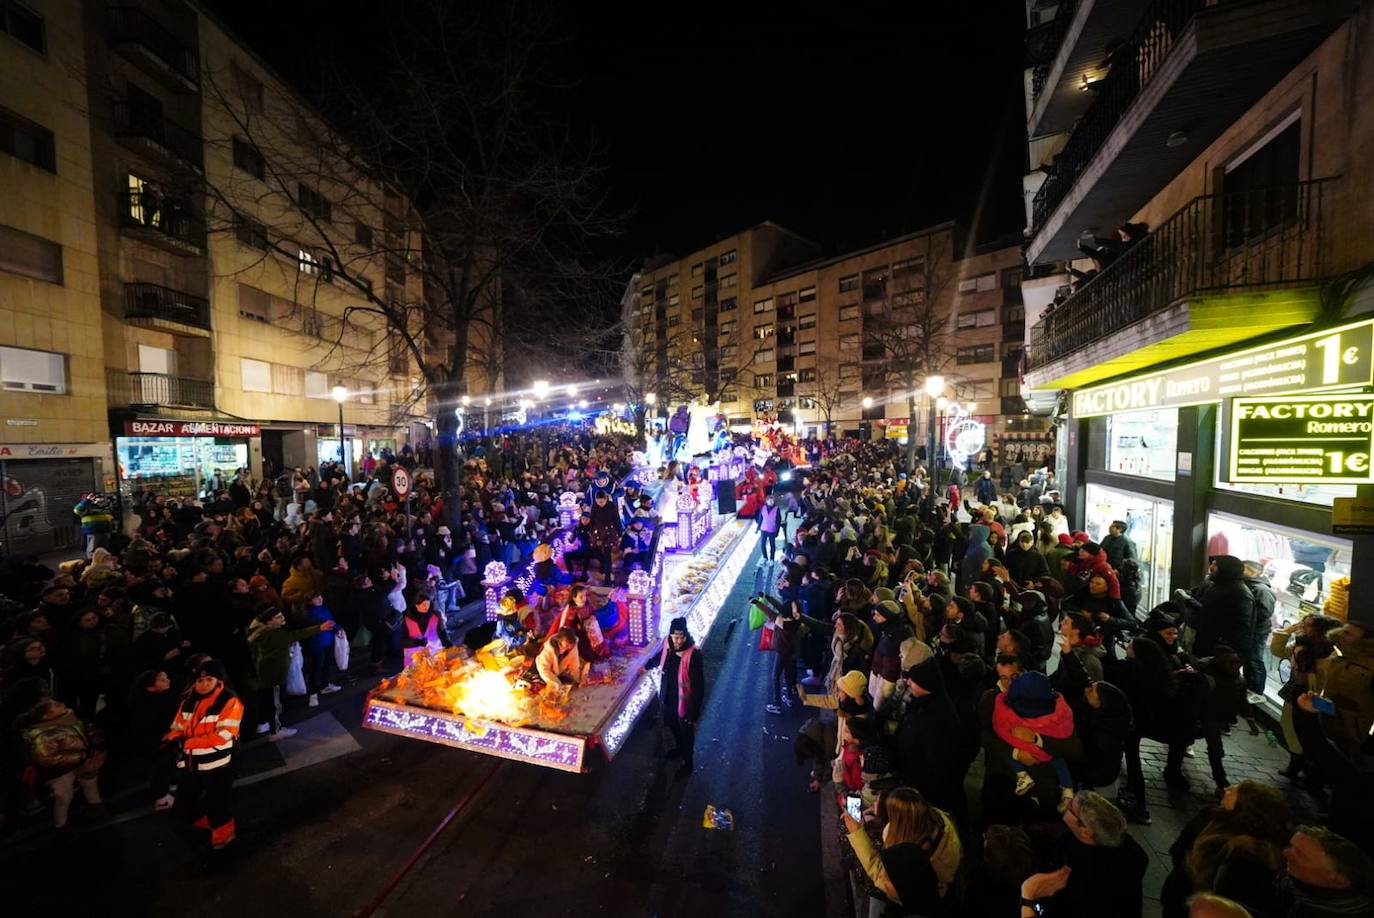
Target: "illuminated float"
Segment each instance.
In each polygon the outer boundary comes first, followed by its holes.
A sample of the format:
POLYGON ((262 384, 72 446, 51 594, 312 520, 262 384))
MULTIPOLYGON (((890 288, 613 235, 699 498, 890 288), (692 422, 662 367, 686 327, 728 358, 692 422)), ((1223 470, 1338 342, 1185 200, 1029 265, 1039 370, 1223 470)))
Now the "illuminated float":
MULTIPOLYGON (((704 644, 717 615, 751 555, 758 534, 746 520, 715 518, 714 532, 698 530, 704 538, 685 551, 666 531, 659 538, 650 571, 632 571, 626 587, 611 592, 594 590, 602 603, 615 601, 626 621, 617 641, 608 641, 610 656, 595 665, 586 681, 565 696, 539 689, 533 659, 523 647, 510 648, 499 638, 475 652, 451 647, 432 655, 421 654, 400 675, 384 681, 369 694, 362 724, 367 728, 572 772, 586 772, 602 757, 609 761, 620 749, 634 724, 657 692, 659 672, 640 673, 641 667, 657 649, 672 617, 685 616, 699 645, 704 644)), ((494 562, 484 571, 484 584, 488 620, 495 620, 500 596, 512 583, 503 565, 494 562)), ((528 594, 530 586, 523 577, 514 584, 528 594)))

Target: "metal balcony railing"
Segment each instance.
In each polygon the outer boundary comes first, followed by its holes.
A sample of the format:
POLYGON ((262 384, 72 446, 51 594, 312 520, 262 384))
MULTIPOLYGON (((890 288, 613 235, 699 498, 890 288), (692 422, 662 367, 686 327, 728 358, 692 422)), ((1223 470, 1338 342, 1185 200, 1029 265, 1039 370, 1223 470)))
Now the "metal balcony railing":
POLYGON ((214 408, 214 387, 212 381, 174 376, 165 374, 118 370, 112 368, 107 370, 107 388, 110 404, 116 406, 163 406, 210 409, 214 408))
POLYGON ((1032 329, 1030 366, 1038 367, 1075 352, 1181 300, 1205 292, 1252 289, 1315 281, 1322 277, 1327 208, 1336 178, 1327 178, 1294 184, 1197 197, 1145 238, 1127 250, 1077 290, 1032 329))
POLYGON ((164 117, 142 111, 125 101, 117 101, 114 105, 114 121, 116 134, 123 137, 133 137, 153 144, 177 159, 199 170, 203 164, 203 143, 200 136, 164 117))
POLYGON ((183 245, 200 250, 204 250, 206 239, 206 227, 202 218, 195 213, 189 202, 166 195, 146 187, 144 191, 127 191, 119 193, 117 207, 122 226, 143 230, 150 230, 183 245))
POLYGON ((1053 20, 1045 26, 1045 31, 1039 38, 1035 52, 1035 64, 1032 74, 1032 89, 1033 97, 1038 99, 1045 86, 1062 43, 1075 13, 1078 0, 1064 0, 1059 3, 1053 20))
POLYGON ((156 319, 174 322, 207 330, 211 329, 210 310, 208 300, 188 293, 149 283, 126 283, 124 287, 125 297, 125 309, 124 314, 126 319, 156 319))
POLYGON ((1086 168, 1130 106, 1159 71, 1163 62, 1174 47, 1176 40, 1196 14, 1202 10, 1238 0, 1154 0, 1128 39, 1109 56, 1109 70, 1105 78, 1093 85, 1094 100, 1077 125, 1033 200, 1033 226, 1039 230, 1086 168))
POLYGON ((110 41, 112 45, 131 45, 140 47, 157 59, 179 78, 198 88, 200 84, 200 71, 198 54, 140 8, 116 6, 107 8, 110 41))

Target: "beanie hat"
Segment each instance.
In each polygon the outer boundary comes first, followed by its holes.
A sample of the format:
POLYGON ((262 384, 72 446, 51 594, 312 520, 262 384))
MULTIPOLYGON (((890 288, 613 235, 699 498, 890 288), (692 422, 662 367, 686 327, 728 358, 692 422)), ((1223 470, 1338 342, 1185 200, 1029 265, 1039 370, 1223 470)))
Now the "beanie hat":
POLYGON ((210 676, 222 682, 227 682, 227 673, 225 667, 220 661, 213 659, 207 659, 197 668, 196 673, 197 677, 206 676, 210 676))
POLYGON ((1057 538, 1059 544, 1067 546, 1072 546, 1073 540, 1069 534, 1065 533, 1060 533, 1057 538))
POLYGON ((1075 543, 1086 543, 1090 541, 1090 536, 1084 531, 1076 531, 1072 533, 1072 541, 1075 543))
POLYGON ((1006 702, 1018 716, 1025 718, 1040 717, 1051 713, 1055 710, 1057 694, 1045 674, 1033 670, 1025 672, 1013 679, 1007 691, 1006 702))
POLYGON ((906 678, 928 691, 934 693, 944 688, 944 681, 937 659, 933 656, 908 668, 905 674, 906 678))
POLYGON ((678 617, 671 620, 669 634, 678 633, 689 634, 686 617, 678 617))
POLYGON ((895 601, 888 599, 878 603, 877 609, 883 616, 886 620, 897 620, 902 618, 903 614, 902 610, 895 601))
POLYGON ((887 587, 879 587, 872 591, 874 597, 878 602, 895 600, 896 596, 894 591, 887 587))
POLYGON ((862 698, 867 689, 868 679, 864 673, 858 670, 850 670, 838 679, 836 683, 837 688, 841 690, 849 697, 853 699, 858 699, 862 698))
POLYGON ((1164 603, 1152 609, 1142 624, 1142 629, 1148 633, 1154 633, 1165 629, 1178 627, 1177 619, 1171 614, 1171 604, 1164 603))

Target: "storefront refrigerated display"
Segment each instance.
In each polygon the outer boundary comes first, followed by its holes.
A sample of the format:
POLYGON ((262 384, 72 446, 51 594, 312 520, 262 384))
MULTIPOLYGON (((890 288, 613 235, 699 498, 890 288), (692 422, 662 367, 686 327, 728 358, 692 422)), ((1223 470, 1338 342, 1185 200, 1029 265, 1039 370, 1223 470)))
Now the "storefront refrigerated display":
MULTIPOLYGON (((1284 627, 1306 615, 1321 611, 1333 581, 1350 575, 1351 543, 1343 539, 1298 530, 1224 513, 1213 512, 1208 515, 1208 555, 1229 554, 1246 561, 1257 562, 1275 594, 1275 614, 1270 629, 1284 627)), ((1283 683, 1279 675, 1277 662, 1269 652, 1267 642, 1263 652, 1266 670, 1266 695, 1274 704, 1282 704, 1277 694, 1283 683)))
POLYGON ((1118 520, 1126 523, 1126 537, 1134 544, 1140 569, 1140 600, 1136 611, 1142 614, 1167 599, 1170 592, 1169 573, 1172 560, 1173 534, 1173 506, 1171 502, 1090 483, 1086 489, 1085 530, 1098 543, 1107 535, 1110 524, 1118 520))

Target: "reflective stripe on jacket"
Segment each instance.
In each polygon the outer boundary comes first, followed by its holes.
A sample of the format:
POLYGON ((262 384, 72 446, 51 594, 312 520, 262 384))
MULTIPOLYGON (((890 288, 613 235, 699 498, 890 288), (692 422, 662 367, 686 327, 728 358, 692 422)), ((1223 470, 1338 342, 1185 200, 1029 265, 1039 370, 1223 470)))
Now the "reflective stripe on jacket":
POLYGON ((206 697, 190 694, 183 700, 167 736, 168 740, 181 739, 183 755, 178 762, 178 767, 189 767, 195 771, 213 770, 228 764, 239 736, 244 710, 243 704, 233 692, 222 684, 206 697))

